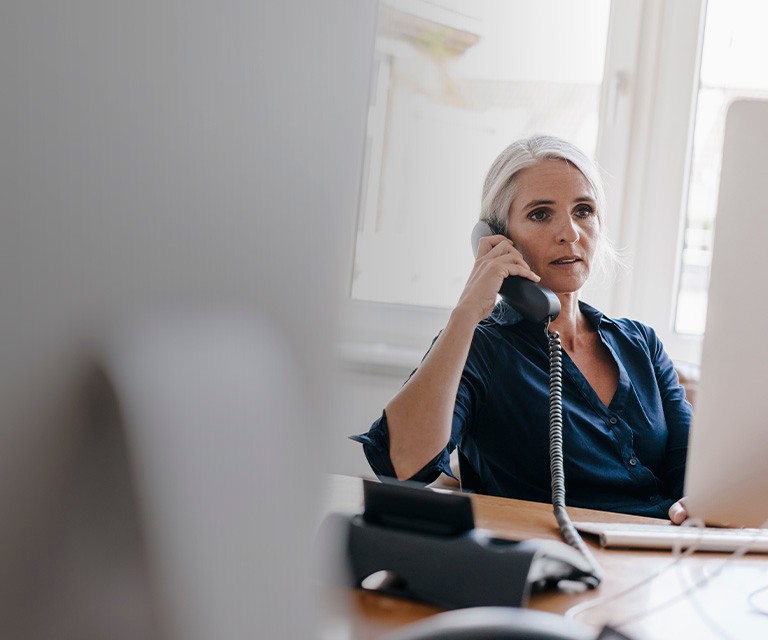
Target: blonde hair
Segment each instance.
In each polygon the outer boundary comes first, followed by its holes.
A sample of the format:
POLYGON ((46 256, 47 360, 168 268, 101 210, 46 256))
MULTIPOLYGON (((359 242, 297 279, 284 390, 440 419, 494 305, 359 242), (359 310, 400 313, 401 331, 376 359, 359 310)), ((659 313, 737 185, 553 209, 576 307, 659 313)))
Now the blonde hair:
POLYGON ((605 218, 606 201, 602 178, 595 162, 576 146, 560 138, 546 135, 536 135, 513 142, 501 152, 489 169, 483 185, 480 218, 506 234, 509 209, 517 192, 516 176, 522 170, 533 166, 544 160, 555 159, 563 160, 578 169, 593 189, 596 202, 596 212, 599 223, 599 239, 596 258, 597 267, 604 270, 610 265, 616 265, 621 262, 608 237, 605 218))

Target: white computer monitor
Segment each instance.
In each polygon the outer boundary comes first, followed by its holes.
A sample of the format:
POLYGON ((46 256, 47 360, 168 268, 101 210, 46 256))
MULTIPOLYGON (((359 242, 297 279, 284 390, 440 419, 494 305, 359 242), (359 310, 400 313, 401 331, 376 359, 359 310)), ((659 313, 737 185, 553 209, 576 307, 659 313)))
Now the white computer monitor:
POLYGON ((700 387, 691 432, 685 486, 689 514, 712 524, 735 526, 759 526, 768 521, 768 418, 765 411, 765 401, 768 395, 768 341, 763 334, 763 324, 768 314, 768 142, 768 100, 737 100, 729 107, 726 123, 705 336, 703 344, 700 387))

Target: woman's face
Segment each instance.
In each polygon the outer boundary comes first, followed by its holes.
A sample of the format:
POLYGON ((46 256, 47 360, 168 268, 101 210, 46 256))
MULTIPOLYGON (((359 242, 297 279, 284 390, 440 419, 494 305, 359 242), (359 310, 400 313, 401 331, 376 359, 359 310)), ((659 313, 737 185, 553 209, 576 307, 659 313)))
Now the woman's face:
POLYGON ((533 271, 541 277, 540 283, 556 293, 569 293, 577 291, 583 286, 589 276, 599 236, 599 221, 597 215, 595 194, 588 181, 577 168, 563 160, 549 159, 521 171, 516 175, 516 194, 508 212, 508 235, 533 271))

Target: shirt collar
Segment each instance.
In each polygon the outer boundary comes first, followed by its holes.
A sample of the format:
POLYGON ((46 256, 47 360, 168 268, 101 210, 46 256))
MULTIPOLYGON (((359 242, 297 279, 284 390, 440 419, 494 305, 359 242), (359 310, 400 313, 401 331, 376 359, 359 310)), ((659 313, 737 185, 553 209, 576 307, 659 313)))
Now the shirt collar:
MULTIPOLYGON (((522 315, 515 310, 503 300, 499 300, 487 320, 502 326, 513 326, 523 321, 522 315)), ((603 323, 614 324, 614 321, 592 306, 582 301, 579 301, 579 308, 593 326, 597 328, 603 323)))

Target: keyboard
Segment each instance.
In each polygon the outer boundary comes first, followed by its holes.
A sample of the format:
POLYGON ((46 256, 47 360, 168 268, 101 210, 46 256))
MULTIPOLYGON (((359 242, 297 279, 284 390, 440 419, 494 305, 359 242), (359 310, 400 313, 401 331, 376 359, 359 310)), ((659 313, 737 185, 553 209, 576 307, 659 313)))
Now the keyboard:
POLYGON ((651 549, 672 549, 676 544, 681 544, 682 549, 695 546, 697 551, 732 552, 745 547, 748 553, 768 553, 768 529, 745 528, 741 529, 709 527, 677 526, 669 524, 574 522, 574 526, 581 532, 599 536, 600 546, 607 547, 640 548, 651 549))

